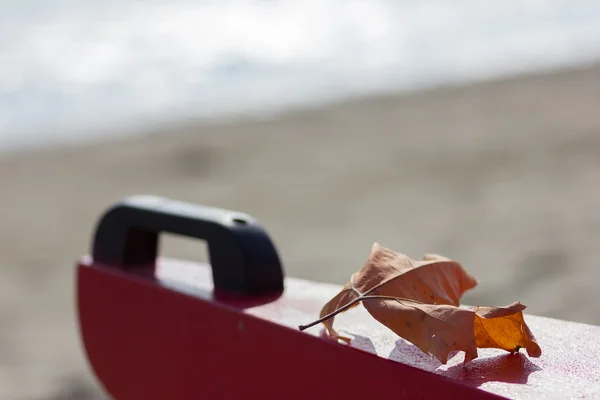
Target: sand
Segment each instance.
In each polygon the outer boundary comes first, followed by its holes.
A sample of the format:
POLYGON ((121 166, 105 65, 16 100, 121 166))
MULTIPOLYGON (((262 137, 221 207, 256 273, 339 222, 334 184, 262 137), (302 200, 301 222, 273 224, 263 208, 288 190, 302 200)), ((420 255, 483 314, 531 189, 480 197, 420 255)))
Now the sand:
MULTIPOLYGON (((220 125, 196 123, 156 128, 153 135, 76 148, 23 153, 0 156, 0 322, 0 398, 25 399, 101 398, 81 352, 74 312, 74 262, 88 251, 94 223, 106 206, 129 194, 147 193, 247 212, 260 220, 274 238, 289 275, 344 284, 352 271, 361 267, 374 241, 417 258, 430 251, 459 260, 481 283, 465 300, 469 304, 503 305, 518 300, 527 305, 529 313, 596 324, 600 323, 600 267, 600 67, 585 68, 409 94, 360 99, 262 120, 240 120, 220 125)), ((205 248, 200 243, 168 237, 162 254, 197 260, 205 260, 205 248)))

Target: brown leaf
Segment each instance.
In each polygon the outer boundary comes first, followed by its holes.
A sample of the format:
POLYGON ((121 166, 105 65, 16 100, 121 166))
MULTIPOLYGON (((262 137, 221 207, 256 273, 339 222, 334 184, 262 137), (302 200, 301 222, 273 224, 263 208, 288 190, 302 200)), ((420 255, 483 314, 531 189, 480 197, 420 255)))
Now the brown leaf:
MULTIPOLYGON (((359 305, 359 300, 353 303, 351 302, 358 299, 358 294, 352 290, 352 284, 349 282, 335 297, 323 306, 320 313, 320 319, 332 313, 345 306, 347 307, 341 311, 344 311, 359 305)), ((327 330, 328 334, 335 338, 349 343, 351 339, 340 334, 333 328, 334 316, 323 321, 323 324, 327 330)))
POLYGON ((538 358, 541 354, 541 350, 534 336, 526 324, 522 312, 526 307, 518 302, 516 302, 506 307, 477 307, 473 310, 475 311, 474 332, 477 346, 481 348, 497 348, 512 352, 516 352, 521 348, 525 348, 529 356, 538 358))
POLYGON ((476 285, 476 280, 465 271, 459 263, 438 255, 426 255, 423 261, 415 261, 404 255, 382 247, 375 243, 367 261, 361 270, 351 276, 350 280, 339 293, 322 308, 319 319, 308 325, 300 326, 301 331, 322 321, 331 337, 351 341, 336 332, 333 327, 334 316, 356 306, 361 302, 371 315, 398 335, 414 344, 425 353, 434 355, 441 363, 446 363, 450 352, 458 350, 465 352, 465 363, 477 357, 477 347, 502 349, 513 352, 525 347, 531 357, 540 357, 541 350, 533 335, 525 323, 522 312, 526 307, 518 302, 505 307, 478 307, 470 309, 458 307, 462 294, 476 285))
POLYGON ((433 305, 391 298, 380 298, 368 296, 362 303, 371 315, 377 320, 388 327, 398 335, 417 346, 423 352, 435 356, 443 365, 447 362, 448 354, 453 351, 465 351, 465 361, 469 361, 477 357, 477 348, 473 332, 473 327, 475 315, 473 311, 449 305, 433 305))
MULTIPOLYGON (((426 255, 423 261, 412 260, 407 256, 381 246, 375 242, 366 263, 361 270, 354 274, 339 294, 337 295, 323 307, 320 314, 321 318, 356 300, 362 295, 377 295, 404 298, 423 303, 436 304, 458 305, 461 296, 468 290, 476 286, 477 281, 463 269, 460 264, 447 258, 436 255, 426 255)), ((329 334, 342 340, 349 341, 349 339, 338 334, 333 328, 334 317, 323 322, 329 334)), ((359 305, 357 301, 346 309, 359 305)))

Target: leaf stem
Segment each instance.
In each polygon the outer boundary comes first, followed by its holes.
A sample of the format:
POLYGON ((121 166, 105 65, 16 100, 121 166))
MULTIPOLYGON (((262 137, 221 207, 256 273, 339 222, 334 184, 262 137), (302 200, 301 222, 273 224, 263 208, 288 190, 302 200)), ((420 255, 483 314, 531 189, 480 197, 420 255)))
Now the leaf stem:
POLYGON ((300 331, 303 331, 320 323, 321 323, 350 308, 355 304, 364 300, 377 299, 402 301, 406 301, 418 303, 423 304, 421 302, 409 299, 397 297, 376 295, 367 295, 363 294, 343 306, 328 314, 306 325, 301 325, 298 327, 300 331))
POLYGON ((364 297, 360 296, 351 301, 345 305, 326 315, 306 325, 301 325, 298 327, 301 332, 324 321, 350 308, 355 304, 361 301, 364 297))

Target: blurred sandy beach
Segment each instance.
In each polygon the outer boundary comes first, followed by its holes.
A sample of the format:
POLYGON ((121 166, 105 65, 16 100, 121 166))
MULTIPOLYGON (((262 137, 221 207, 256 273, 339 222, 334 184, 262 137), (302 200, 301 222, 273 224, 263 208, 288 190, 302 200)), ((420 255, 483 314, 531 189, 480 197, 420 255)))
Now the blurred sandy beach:
MULTIPOLYGON (((288 275, 343 284, 363 264, 374 241, 417 258, 430 251, 456 259, 480 280, 480 285, 464 299, 469 304, 504 305, 518 300, 527 305, 529 313, 590 323, 600 324, 599 260, 600 251, 600 67, 589 67, 457 87, 442 88, 408 94, 358 99, 316 109, 291 112, 271 119, 234 121, 212 125, 191 123, 156 129, 156 134, 82 147, 0 155, 0 267, 0 399, 42 399, 93 398, 98 393, 82 354, 74 314, 74 260, 87 252, 96 219, 109 204, 131 194, 146 193, 246 212, 258 218, 276 241, 288 275)), ((201 244, 168 238, 163 254, 198 260, 205 259, 205 249, 201 244)))

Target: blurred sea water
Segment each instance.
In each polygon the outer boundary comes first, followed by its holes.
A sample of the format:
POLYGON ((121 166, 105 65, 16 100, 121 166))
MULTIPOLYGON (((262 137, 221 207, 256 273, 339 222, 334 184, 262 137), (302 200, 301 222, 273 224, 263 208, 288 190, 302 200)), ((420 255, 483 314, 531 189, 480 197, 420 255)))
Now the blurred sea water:
POLYGON ((481 80, 506 75, 585 64, 600 59, 600 3, 596 0, 499 1, 461 0, 454 1, 374 0, 368 2, 344 0, 264 1, 123 1, 25 0, 17 2, 0 1, 0 150, 82 141, 102 135, 119 135, 160 122, 191 117, 211 119, 240 114, 273 113, 293 107, 334 101, 349 97, 481 80))

